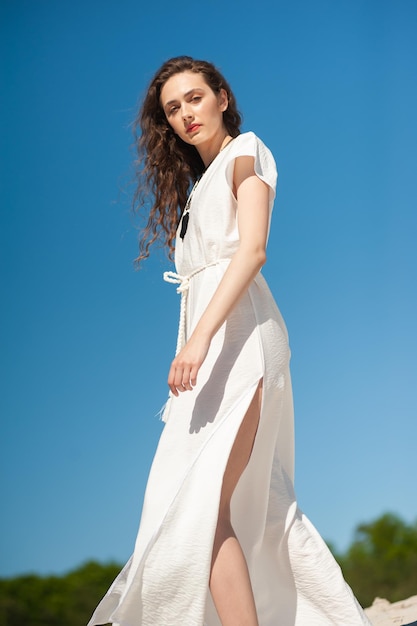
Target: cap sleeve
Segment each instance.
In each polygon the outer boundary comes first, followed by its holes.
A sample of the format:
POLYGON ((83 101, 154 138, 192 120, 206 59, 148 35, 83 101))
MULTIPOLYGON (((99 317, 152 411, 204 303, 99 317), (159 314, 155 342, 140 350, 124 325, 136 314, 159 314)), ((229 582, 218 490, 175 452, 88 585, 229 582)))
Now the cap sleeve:
POLYGON ((250 156, 254 157, 254 169, 257 176, 269 186, 270 190, 270 203, 272 203, 275 197, 277 179, 278 175, 274 158, 271 152, 259 138, 252 132, 248 132, 238 136, 233 142, 234 145, 228 155, 229 159, 226 169, 226 178, 230 189, 233 189, 233 176, 235 159, 240 156, 250 156))

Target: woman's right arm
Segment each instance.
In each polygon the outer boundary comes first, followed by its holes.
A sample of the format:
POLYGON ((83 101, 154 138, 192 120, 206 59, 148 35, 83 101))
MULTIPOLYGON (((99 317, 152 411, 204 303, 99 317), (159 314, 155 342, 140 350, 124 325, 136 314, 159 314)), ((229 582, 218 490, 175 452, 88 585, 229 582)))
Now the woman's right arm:
POLYGON ((266 247, 269 223, 269 187, 254 172, 254 158, 249 156, 237 157, 235 164, 233 181, 237 199, 237 215, 239 234, 239 246, 207 307, 186 344, 172 362, 168 378, 168 384, 172 393, 177 397, 180 392, 191 390, 196 385, 198 372, 207 354, 212 337, 217 332, 248 288, 252 281, 266 261, 266 247))

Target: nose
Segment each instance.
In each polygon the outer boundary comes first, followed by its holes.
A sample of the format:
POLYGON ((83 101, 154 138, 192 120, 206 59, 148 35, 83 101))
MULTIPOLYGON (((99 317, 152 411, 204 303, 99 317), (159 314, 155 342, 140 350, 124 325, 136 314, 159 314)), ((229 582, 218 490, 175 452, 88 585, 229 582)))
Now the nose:
POLYGON ((192 113, 189 107, 188 103, 183 103, 182 107, 181 108, 181 114, 184 121, 188 120, 192 118, 192 113))

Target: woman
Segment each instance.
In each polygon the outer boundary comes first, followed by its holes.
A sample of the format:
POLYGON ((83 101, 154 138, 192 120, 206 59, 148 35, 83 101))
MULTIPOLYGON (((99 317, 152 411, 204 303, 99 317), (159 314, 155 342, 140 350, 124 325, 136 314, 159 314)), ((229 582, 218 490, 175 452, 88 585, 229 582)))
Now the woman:
POLYGON ((271 153, 253 133, 239 134, 240 119, 231 89, 214 65, 180 56, 166 62, 152 80, 137 122, 142 130, 138 150, 144 155, 143 170, 153 201, 138 260, 148 257, 150 244, 161 237, 172 253, 175 244, 176 273, 166 272, 165 279, 178 285, 181 307, 177 352, 168 374, 170 397, 163 415, 165 425, 149 477, 135 552, 95 611, 89 625, 111 623, 123 626, 304 626, 335 624, 351 626, 369 624, 322 539, 297 507, 293 489, 293 420, 288 341, 285 325, 262 275, 276 182, 276 167, 271 153))

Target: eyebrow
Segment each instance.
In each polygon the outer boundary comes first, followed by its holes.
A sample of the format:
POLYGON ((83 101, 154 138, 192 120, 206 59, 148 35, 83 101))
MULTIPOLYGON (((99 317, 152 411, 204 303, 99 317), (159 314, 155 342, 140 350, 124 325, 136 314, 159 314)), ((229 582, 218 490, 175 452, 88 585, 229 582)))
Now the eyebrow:
MULTIPOLYGON (((196 87, 188 91, 184 94, 184 98, 185 98, 189 97, 192 93, 197 92, 201 92, 205 89, 196 87)), ((177 99, 174 99, 169 101, 164 105, 164 108, 178 101, 177 99)))

